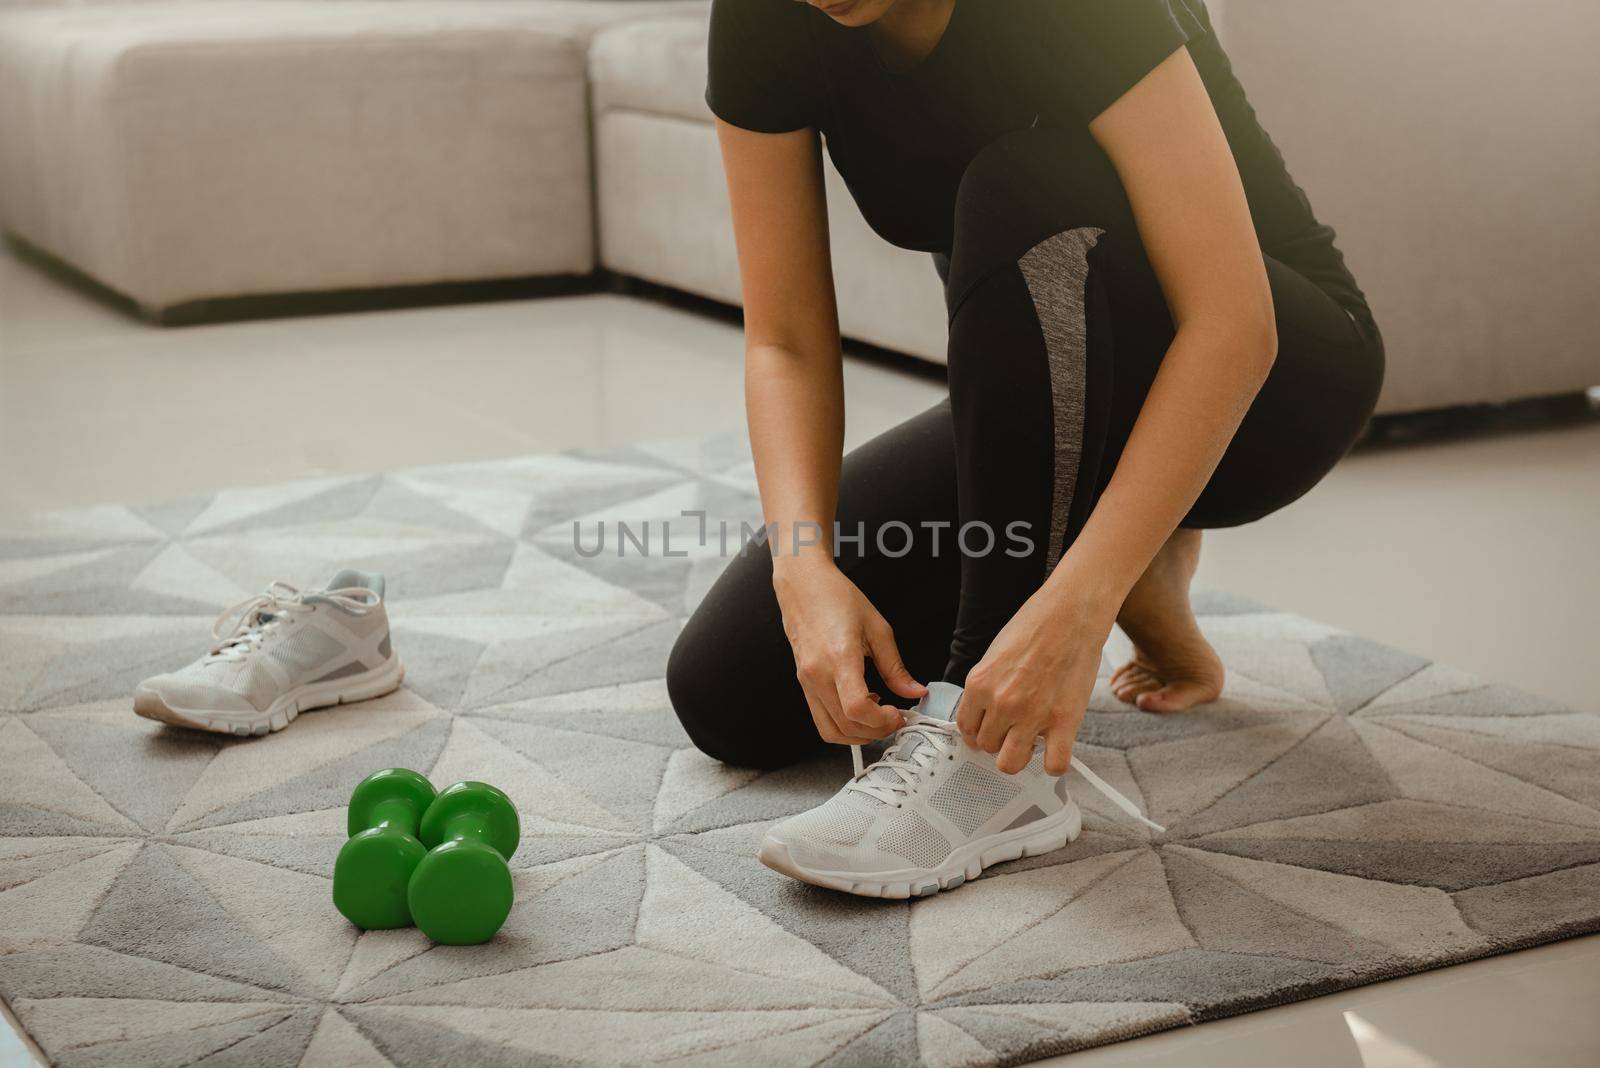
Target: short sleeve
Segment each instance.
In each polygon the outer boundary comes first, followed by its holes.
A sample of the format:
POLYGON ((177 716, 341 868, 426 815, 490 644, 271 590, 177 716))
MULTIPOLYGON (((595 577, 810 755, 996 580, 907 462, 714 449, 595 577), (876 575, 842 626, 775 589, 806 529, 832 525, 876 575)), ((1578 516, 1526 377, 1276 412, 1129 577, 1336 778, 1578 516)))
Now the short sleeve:
POLYGON ((1087 122, 1099 116, 1174 52, 1205 32, 1205 22, 1191 10, 1186 0, 1048 0, 1051 24, 1048 45, 1063 69, 1069 105, 1087 122))
POLYGON ((811 7, 789 0, 714 0, 711 11, 706 102, 715 115, 733 125, 756 132, 781 133, 818 125, 820 109, 820 73, 807 19, 811 7))

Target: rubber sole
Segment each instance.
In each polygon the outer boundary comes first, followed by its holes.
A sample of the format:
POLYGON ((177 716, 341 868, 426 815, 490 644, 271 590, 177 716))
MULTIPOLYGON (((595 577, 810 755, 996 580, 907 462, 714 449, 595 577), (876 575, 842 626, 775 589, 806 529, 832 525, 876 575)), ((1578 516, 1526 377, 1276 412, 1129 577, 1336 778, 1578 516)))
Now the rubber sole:
POLYGON ((757 858, 769 868, 808 884, 866 897, 900 899, 929 896, 979 878, 987 868, 1000 863, 1053 852, 1067 846, 1081 834, 1082 816, 1077 804, 1069 799, 1062 810, 1028 826, 978 839, 958 848, 937 868, 861 873, 809 869, 794 859, 789 843, 770 837, 763 840, 757 858))
POLYGON ((384 665, 367 673, 320 684, 314 683, 295 688, 282 695, 262 713, 225 710, 176 709, 167 704, 158 691, 142 688, 135 691, 133 706, 137 715, 174 726, 242 737, 262 736, 282 730, 302 712, 372 699, 393 692, 402 684, 406 670, 397 654, 384 665))

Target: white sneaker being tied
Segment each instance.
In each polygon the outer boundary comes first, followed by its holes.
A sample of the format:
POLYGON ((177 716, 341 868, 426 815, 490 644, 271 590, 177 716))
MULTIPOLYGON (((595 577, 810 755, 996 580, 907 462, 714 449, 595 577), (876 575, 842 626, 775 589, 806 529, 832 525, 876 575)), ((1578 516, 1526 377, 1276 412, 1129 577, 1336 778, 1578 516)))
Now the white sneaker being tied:
POLYGON ((391 644, 382 576, 344 569, 323 589, 302 592, 284 583, 273 583, 264 593, 223 611, 213 628, 215 643, 208 654, 180 670, 144 680, 134 694, 134 711, 141 716, 179 726, 242 736, 262 735, 285 728, 301 711, 374 698, 397 689, 405 671, 391 644))
MULTIPOLYGON (((764 865, 805 882, 863 896, 901 899, 932 894, 959 885, 997 863, 1054 851, 1072 842, 1081 832, 1081 813, 1068 792, 1065 779, 1044 773, 1042 750, 1014 777, 996 770, 994 756, 966 746, 953 721, 962 690, 951 684, 934 683, 878 762, 862 771, 857 750, 857 775, 825 804, 772 826, 757 854, 764 865)), ((1137 806, 1073 758, 1072 765, 1124 812, 1157 830, 1164 830, 1141 815, 1137 806)))

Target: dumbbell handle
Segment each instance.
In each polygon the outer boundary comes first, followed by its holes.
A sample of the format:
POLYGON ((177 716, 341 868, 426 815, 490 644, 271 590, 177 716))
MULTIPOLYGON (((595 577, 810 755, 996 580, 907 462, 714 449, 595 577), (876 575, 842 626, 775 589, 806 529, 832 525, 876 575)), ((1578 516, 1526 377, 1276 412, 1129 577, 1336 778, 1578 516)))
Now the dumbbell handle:
POLYGON ((377 803, 372 810, 372 827, 384 829, 396 829, 414 837, 417 833, 421 814, 405 798, 392 798, 377 803))
POLYGON ((475 813, 461 813, 448 820, 443 827, 442 843, 454 840, 468 840, 480 842, 493 848, 488 821, 482 815, 475 813))

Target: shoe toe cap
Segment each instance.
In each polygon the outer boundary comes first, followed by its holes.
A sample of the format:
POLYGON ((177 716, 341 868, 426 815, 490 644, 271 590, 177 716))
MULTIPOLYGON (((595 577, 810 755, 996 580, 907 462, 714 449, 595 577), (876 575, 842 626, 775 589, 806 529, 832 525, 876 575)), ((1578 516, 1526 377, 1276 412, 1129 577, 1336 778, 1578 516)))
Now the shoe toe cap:
POLYGON ((155 711, 158 705, 174 710, 205 710, 235 712, 252 712, 256 711, 246 698, 234 692, 188 678, 176 672, 152 677, 141 683, 135 691, 134 703, 136 712, 155 711))
POLYGON ((758 856, 768 866, 784 872, 795 867, 815 871, 841 872, 850 870, 856 865, 847 858, 816 842, 786 838, 774 832, 766 836, 762 843, 758 856))

